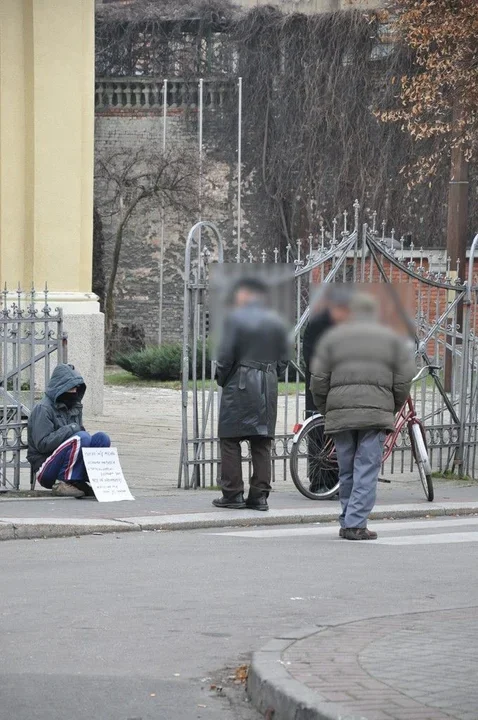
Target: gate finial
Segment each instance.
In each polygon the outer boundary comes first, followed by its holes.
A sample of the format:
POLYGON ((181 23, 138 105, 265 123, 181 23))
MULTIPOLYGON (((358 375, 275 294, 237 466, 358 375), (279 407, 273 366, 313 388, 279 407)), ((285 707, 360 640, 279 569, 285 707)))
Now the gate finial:
POLYGON ((354 231, 358 233, 359 223, 359 216, 360 204, 358 200, 359 199, 356 199, 353 205, 354 211, 354 231))
POLYGON ((342 237, 346 237, 348 235, 347 222, 348 212, 346 209, 343 211, 344 225, 344 229, 342 233, 342 237))

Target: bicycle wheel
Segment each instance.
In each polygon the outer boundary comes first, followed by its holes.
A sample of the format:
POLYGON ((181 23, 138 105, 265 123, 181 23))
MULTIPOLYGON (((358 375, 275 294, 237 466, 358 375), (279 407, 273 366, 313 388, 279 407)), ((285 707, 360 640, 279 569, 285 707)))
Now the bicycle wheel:
POLYGON ((409 433, 413 455, 418 468, 420 478, 427 500, 432 502, 434 498, 434 490, 431 473, 431 467, 428 455, 425 432, 424 428, 420 421, 415 420, 409 424, 409 433))
POLYGON ((317 416, 301 429, 297 438, 293 444, 290 459, 290 470, 293 481, 298 490, 306 497, 313 500, 325 500, 334 497, 338 492, 339 485, 338 470, 335 448, 332 439, 325 436, 324 429, 324 420, 323 416, 317 416))

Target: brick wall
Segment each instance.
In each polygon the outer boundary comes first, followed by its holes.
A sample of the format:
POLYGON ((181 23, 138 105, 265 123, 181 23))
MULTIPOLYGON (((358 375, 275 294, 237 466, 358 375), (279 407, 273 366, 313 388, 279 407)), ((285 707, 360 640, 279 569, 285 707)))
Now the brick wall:
MULTIPOLYGON (((429 328, 445 313, 450 304, 457 296, 459 292, 427 283, 416 277, 409 275, 386 259, 381 258, 381 262, 387 278, 399 289, 405 287, 409 294, 409 304, 408 308, 413 321, 418 315, 421 319, 422 324, 419 330, 419 336, 424 337, 427 333, 429 328)), ((450 336, 446 337, 445 326, 455 323, 461 324, 460 314, 451 313, 441 325, 443 329, 434 334, 426 349, 430 357, 443 364, 444 356, 444 341, 451 342, 450 336)), ((365 263, 365 282, 377 284, 381 282, 381 275, 373 260, 367 259, 365 263)), ((418 253, 416 256, 406 257, 404 263, 415 262, 415 273, 423 271, 425 276, 429 269, 429 262, 427 258, 421 258, 418 253)), ((470 317, 470 324, 471 330, 478 334, 478 310, 477 297, 473 295, 470 317)), ((315 282, 319 282, 323 271, 316 271, 314 275, 315 282)), ((475 277, 478 277, 478 258, 474 261, 475 277)), ((357 268, 357 278, 361 277, 361 266, 359 261, 357 268)), ((331 269, 331 264, 327 263, 324 269, 324 275, 331 269)), ((349 268, 353 268, 353 259, 348 261, 349 268)), ((402 293, 402 303, 405 297, 402 293)))

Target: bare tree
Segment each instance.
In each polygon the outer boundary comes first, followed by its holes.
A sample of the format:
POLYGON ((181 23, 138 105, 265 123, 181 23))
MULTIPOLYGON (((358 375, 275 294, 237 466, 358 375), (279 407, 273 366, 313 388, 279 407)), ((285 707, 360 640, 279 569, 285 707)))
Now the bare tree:
POLYGON ((113 236, 113 251, 111 268, 107 277, 104 307, 107 343, 111 338, 115 317, 115 287, 125 231, 136 212, 149 200, 156 197, 159 207, 165 208, 167 212, 176 211, 188 213, 198 210, 198 171, 197 160, 188 149, 174 149, 165 152, 150 146, 132 150, 120 150, 105 158, 98 158, 95 171, 96 192, 101 214, 105 216, 116 217, 117 221, 113 236))

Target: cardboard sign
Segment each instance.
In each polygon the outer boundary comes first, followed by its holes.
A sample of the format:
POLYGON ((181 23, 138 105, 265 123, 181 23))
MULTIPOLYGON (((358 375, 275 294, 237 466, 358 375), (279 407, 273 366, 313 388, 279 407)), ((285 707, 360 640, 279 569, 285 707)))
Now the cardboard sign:
POLYGON ((90 483, 96 497, 99 502, 110 502, 128 500, 134 500, 124 477, 116 448, 111 447, 109 448, 83 448, 82 451, 84 460, 90 483))

